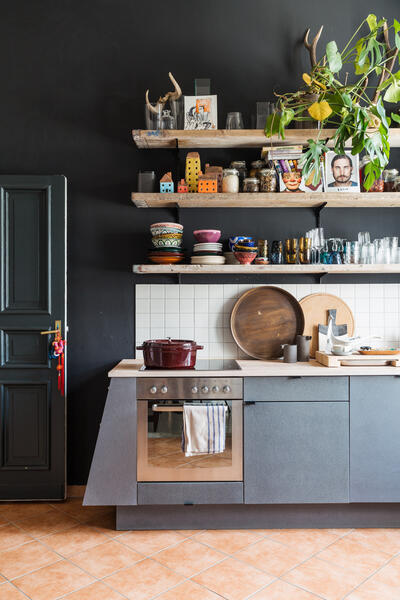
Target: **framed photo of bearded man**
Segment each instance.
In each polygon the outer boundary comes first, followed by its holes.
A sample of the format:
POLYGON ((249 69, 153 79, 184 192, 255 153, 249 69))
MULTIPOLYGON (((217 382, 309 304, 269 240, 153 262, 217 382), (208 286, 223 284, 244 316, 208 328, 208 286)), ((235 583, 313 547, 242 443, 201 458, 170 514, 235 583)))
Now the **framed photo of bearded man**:
POLYGON ((332 151, 328 151, 325 157, 325 179, 326 183, 325 188, 325 192, 360 192, 359 157, 353 155, 347 151, 343 154, 337 154, 332 151))

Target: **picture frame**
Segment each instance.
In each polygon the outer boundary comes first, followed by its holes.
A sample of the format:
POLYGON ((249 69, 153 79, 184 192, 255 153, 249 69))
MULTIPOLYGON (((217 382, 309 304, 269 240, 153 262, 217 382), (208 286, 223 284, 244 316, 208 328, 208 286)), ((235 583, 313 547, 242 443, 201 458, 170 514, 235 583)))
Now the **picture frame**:
MULTIPOLYGON (((322 176, 319 184, 315 185, 313 183, 313 175, 309 176, 305 181, 300 168, 286 168, 281 165, 279 171, 279 191, 282 193, 307 193, 322 192, 324 187, 322 176)), ((281 163, 294 162, 292 161, 278 161, 281 163)))
POLYGON ((359 155, 353 156, 349 150, 342 154, 337 154, 333 151, 328 151, 325 156, 325 192, 342 192, 346 193, 353 192, 360 192, 359 155))
POLYGON ((214 130, 218 129, 217 100, 217 95, 205 95, 201 96, 184 96, 184 130, 214 130))

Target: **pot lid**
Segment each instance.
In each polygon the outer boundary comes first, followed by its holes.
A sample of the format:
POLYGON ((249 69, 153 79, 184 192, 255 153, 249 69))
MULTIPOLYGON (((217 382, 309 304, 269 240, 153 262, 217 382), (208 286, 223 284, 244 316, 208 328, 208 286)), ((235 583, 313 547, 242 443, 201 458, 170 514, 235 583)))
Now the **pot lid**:
POLYGON ((192 340, 183 340, 167 338, 165 339, 161 339, 147 340, 143 342, 143 345, 147 345, 169 347, 188 345, 192 345, 190 346, 196 345, 196 342, 192 340))

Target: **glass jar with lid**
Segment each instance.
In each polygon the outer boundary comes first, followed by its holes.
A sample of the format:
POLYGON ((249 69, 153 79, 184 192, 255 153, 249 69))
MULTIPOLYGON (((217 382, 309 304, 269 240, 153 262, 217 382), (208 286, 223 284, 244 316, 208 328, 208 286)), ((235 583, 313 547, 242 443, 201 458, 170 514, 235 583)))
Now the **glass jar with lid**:
POLYGON ((259 176, 260 170, 265 168, 266 164, 264 160, 258 160, 251 162, 251 168, 249 174, 250 177, 256 177, 260 178, 259 176))
POLYGON ((237 169, 229 168, 223 169, 222 191, 226 193, 239 193, 239 173, 237 169))
POLYGON ((260 192, 277 192, 277 179, 275 169, 271 168, 264 168, 259 171, 260 185, 260 192))
POLYGON ((395 181, 399 174, 399 171, 396 169, 385 169, 382 174, 382 178, 384 183, 384 192, 391 192, 395 191, 394 186, 395 188, 395 181))
POLYGON ((243 192, 251 193, 255 193, 259 192, 260 180, 256 177, 252 177, 250 178, 245 178, 243 184, 243 192))
POLYGON ((230 168, 234 168, 234 169, 238 170, 239 176, 239 181, 240 191, 244 191, 243 188, 243 184, 244 180, 247 176, 247 169, 246 162, 244 161, 235 160, 230 163, 230 168))

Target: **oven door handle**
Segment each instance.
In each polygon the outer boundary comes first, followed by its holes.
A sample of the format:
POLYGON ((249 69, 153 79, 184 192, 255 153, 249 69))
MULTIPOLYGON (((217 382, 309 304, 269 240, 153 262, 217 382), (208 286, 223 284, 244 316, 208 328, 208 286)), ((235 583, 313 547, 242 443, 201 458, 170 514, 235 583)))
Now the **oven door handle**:
POLYGON ((244 403, 244 405, 254 405, 257 403, 254 401, 249 401, 245 400, 244 403))

